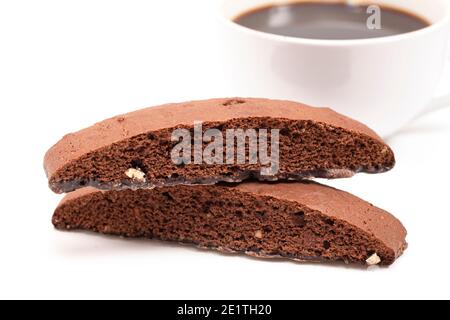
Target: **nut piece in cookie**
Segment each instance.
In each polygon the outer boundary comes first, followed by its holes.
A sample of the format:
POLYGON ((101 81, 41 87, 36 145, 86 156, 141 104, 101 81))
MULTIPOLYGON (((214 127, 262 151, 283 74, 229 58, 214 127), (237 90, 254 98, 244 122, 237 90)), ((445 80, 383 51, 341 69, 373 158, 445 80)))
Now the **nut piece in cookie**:
POLYGON ((374 266, 380 264, 381 260, 379 256, 378 256, 377 253, 374 254, 366 260, 367 265, 370 266, 374 266))
POLYGON ((126 176, 131 179, 140 182, 145 182, 146 177, 145 173, 138 169, 133 168, 129 168, 125 173, 126 176))

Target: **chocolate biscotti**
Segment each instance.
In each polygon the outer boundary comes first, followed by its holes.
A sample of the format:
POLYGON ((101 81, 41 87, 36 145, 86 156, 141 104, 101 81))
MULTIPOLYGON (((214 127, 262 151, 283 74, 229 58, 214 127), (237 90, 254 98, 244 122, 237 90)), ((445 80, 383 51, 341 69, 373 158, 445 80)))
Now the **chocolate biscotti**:
MULTIPOLYGON (((160 187, 181 184, 213 184, 220 181, 239 182, 252 177, 261 180, 298 180, 306 178, 334 178, 349 177, 358 172, 378 173, 390 170, 395 164, 393 152, 374 132, 362 124, 325 108, 313 108, 295 102, 258 99, 220 99, 173 104, 150 108, 120 116, 98 123, 91 127, 66 136, 48 151, 45 157, 45 168, 51 189, 58 193, 68 192, 87 186, 108 190, 112 189, 160 187), (213 128, 215 133, 226 135, 230 129, 267 131, 268 146, 278 146, 279 156, 274 162, 278 169, 271 174, 262 175, 263 163, 251 161, 221 164, 192 162, 188 164, 173 161, 173 150, 179 141, 174 141, 173 134, 176 129, 194 133, 188 139, 194 139, 196 124, 201 122, 201 134, 213 128), (273 129, 279 130, 279 135, 274 139, 273 129)), ((232 156, 238 157, 242 154, 233 149, 232 156)), ((193 160, 199 150, 192 150, 193 160)), ((207 145, 207 140, 202 140, 202 148, 207 145)), ((224 154, 231 150, 228 146, 224 154)))
POLYGON ((259 257, 282 257, 296 260, 341 261, 372 265, 391 265, 406 248, 406 230, 399 221, 390 214, 350 194, 312 182, 294 183, 264 183, 246 182, 240 185, 190 186, 175 186, 150 189, 111 191, 101 191, 91 188, 81 189, 66 196, 54 213, 53 223, 59 230, 80 229, 121 236, 150 238, 183 243, 228 252, 240 252, 259 257))

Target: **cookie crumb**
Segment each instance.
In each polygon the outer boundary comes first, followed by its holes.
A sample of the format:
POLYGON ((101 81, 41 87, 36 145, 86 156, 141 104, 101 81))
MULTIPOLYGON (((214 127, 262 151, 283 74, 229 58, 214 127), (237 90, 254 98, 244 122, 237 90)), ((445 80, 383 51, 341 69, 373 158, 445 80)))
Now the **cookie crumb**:
POLYGON ((145 177, 146 177, 145 173, 138 169, 133 168, 129 168, 125 173, 126 176, 131 179, 141 182, 145 182, 145 177))
POLYGON ((375 254, 374 254, 366 260, 367 265, 369 266, 373 266, 378 265, 381 261, 380 257, 379 257, 376 252, 375 254))

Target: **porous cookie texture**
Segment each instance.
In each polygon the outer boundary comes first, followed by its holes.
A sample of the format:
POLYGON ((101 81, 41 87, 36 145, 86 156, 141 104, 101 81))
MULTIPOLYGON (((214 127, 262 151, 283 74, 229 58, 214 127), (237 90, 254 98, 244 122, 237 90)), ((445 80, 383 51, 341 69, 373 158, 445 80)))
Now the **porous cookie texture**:
POLYGON ((348 193, 312 182, 268 183, 245 182, 239 185, 191 186, 174 186, 151 189, 102 191, 91 188, 80 189, 66 196, 54 213, 53 224, 59 229, 65 230, 82 229, 112 235, 136 238, 149 238, 194 245, 203 248, 213 249, 225 252, 237 252, 259 257, 280 257, 302 261, 341 261, 366 265, 391 265, 406 249, 406 230, 398 220, 390 214, 348 193))
POLYGON ((394 167, 395 159, 392 150, 371 130, 364 125, 326 108, 314 108, 295 102, 263 99, 233 98, 189 102, 152 107, 106 120, 81 131, 67 135, 47 152, 44 165, 51 189, 58 193, 70 192, 88 186, 106 190, 134 189, 168 186, 182 184, 213 184, 219 182, 239 182, 251 178, 262 180, 299 180, 313 178, 338 178, 349 177, 359 172, 372 173, 384 172, 394 167), (177 143, 171 140, 174 129, 186 129, 193 131, 195 121, 203 121, 203 130, 217 128, 225 137, 227 129, 270 129, 279 129, 279 170, 272 176, 260 175, 263 164, 199 164, 177 165, 171 160, 171 152, 177 143))

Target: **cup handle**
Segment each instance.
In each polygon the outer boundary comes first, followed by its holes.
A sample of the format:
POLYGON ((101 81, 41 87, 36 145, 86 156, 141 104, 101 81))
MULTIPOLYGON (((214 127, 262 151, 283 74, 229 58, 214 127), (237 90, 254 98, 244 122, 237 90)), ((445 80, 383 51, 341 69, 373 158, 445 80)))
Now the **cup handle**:
MULTIPOLYGON (((431 103, 416 117, 418 118, 427 114, 446 108, 450 107, 450 92, 447 93, 442 96, 436 97, 431 101, 431 103)), ((448 54, 448 61, 446 62, 450 63, 450 49, 449 47, 448 54)))

